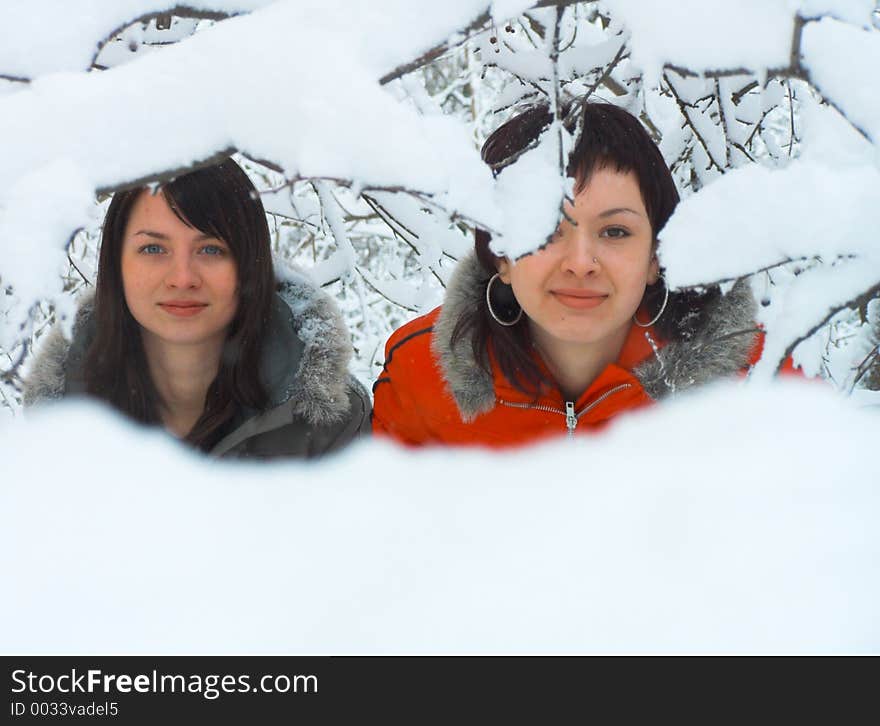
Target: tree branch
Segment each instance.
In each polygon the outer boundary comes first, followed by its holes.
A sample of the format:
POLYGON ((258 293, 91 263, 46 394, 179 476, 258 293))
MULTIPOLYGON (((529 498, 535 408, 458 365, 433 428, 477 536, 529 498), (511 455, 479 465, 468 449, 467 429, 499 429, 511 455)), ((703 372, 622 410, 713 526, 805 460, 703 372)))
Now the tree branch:
POLYGON ((161 184, 189 172, 218 164, 231 156, 237 150, 231 146, 221 150, 204 159, 196 161, 186 165, 169 169, 140 177, 133 180, 97 188, 96 196, 105 196, 120 191, 142 187, 151 184, 161 184))
POLYGON ((687 125, 691 130, 694 136, 703 148, 710 162, 719 172, 724 173, 724 169, 713 156, 705 140, 704 140, 690 116, 689 109, 689 105, 683 101, 668 75, 664 72, 663 77, 670 89, 672 94, 687 125))
POLYGON ((92 56, 89 66, 95 65, 97 59, 104 48, 110 41, 127 28, 137 23, 145 23, 168 15, 203 20, 223 20, 243 13, 237 12, 214 11, 195 8, 184 4, 180 4, 160 10, 155 10, 135 17, 118 26, 99 42, 92 56))
POLYGON ((812 326, 807 332, 801 335, 789 344, 777 364, 776 373, 780 371, 784 363, 792 354, 795 348, 802 342, 811 336, 825 325, 836 315, 843 310, 848 309, 858 309, 880 293, 880 281, 867 290, 842 304, 832 307, 828 313, 817 323, 812 326))
POLYGON ((880 359, 880 343, 878 343, 867 355, 862 361, 856 369, 856 375, 849 389, 849 393, 852 393, 859 382, 867 373, 880 359))
MULTIPOLYGON (((677 290, 693 290, 711 286, 722 285, 728 283, 735 282, 760 273, 765 272, 793 263, 814 261, 817 262, 823 262, 820 256, 804 256, 803 257, 787 258, 771 264, 751 271, 745 274, 692 285, 688 285, 675 288, 677 290)), ((835 258, 836 261, 857 259, 857 255, 840 255, 835 258)))
MULTIPOLYGON (((384 85, 435 60, 448 51, 459 46, 468 40, 472 34, 485 28, 492 16, 489 8, 487 8, 448 41, 436 45, 412 61, 398 66, 381 77, 379 83, 384 85)), ((533 5, 533 9, 548 7, 556 7, 560 9, 577 2, 580 0, 539 0, 533 5)))
MULTIPOLYGON (((623 42, 612 60, 605 68, 594 83, 588 89, 583 98, 587 99, 608 79, 613 71, 623 59, 630 57, 626 53, 626 43, 623 42)), ((622 93, 615 95, 623 95, 622 93)))
POLYGON ((449 41, 436 45, 417 58, 407 63, 398 66, 381 77, 378 83, 384 85, 431 62, 450 50, 464 43, 475 31, 480 30, 487 24, 491 17, 488 8, 478 16, 460 32, 455 41, 449 41))

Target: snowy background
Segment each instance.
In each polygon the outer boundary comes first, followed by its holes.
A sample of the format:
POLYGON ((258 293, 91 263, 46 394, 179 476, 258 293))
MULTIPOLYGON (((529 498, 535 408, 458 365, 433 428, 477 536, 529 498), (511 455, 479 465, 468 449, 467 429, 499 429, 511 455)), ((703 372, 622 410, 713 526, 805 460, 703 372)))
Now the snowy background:
POLYGON ((878 650, 878 534, 878 469, 871 446, 880 432, 878 342, 880 330, 880 152, 880 17, 874 0, 690 0, 669 4, 616 0, 580 3, 467 0, 415 4, 406 0, 196 0, 184 11, 159 0, 8 0, 0 6, 0 416, 2 423, 3 651, 210 651, 845 650, 878 650), (354 372, 368 385, 381 368, 385 338, 396 326, 438 304, 456 259, 469 249, 476 222, 493 231, 497 251, 515 255, 538 247, 555 226, 566 185, 557 161, 572 140, 558 122, 495 183, 477 154, 484 136, 525 103, 584 97, 616 103, 637 114, 656 137, 685 199, 662 235, 661 257, 669 285, 682 288, 749 277, 760 300, 768 346, 750 381, 623 422, 602 438, 499 456, 464 451, 398 452, 376 441, 318 465, 217 466, 182 450, 162 433, 146 435, 95 407, 77 405, 21 416, 20 381, 36 341, 55 320, 70 324, 77 294, 94 283, 99 225, 111 191, 158 181, 233 151, 264 193, 278 265, 299 264, 338 298, 357 348, 354 372), (788 353, 809 373, 829 382, 776 390, 767 382, 788 353))

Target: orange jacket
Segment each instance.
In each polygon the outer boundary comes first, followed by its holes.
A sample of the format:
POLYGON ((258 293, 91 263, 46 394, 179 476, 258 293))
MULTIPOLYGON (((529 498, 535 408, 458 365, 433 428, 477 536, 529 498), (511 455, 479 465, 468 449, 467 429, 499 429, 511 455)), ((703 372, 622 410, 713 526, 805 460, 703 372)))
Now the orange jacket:
MULTIPOLYGON (((473 305, 480 289, 474 282, 476 262, 466 259, 451 281, 444 306, 406 324, 392 334, 386 346, 386 364, 374 387, 373 430, 407 444, 476 444, 496 447, 522 444, 561 434, 578 434, 598 431, 618 414, 650 405, 656 400, 690 387, 739 374, 757 361, 764 340, 754 333, 736 334, 754 329, 754 302, 747 285, 739 285, 716 303, 704 327, 690 341, 669 343, 656 353, 644 329, 632 326, 617 362, 606 367, 577 401, 565 401, 558 389, 547 390, 536 399, 512 387, 490 355, 491 375, 484 371, 473 357, 470 341, 461 341, 453 350, 450 333, 465 306, 473 305)), ((656 343, 656 333, 646 331, 656 343)))

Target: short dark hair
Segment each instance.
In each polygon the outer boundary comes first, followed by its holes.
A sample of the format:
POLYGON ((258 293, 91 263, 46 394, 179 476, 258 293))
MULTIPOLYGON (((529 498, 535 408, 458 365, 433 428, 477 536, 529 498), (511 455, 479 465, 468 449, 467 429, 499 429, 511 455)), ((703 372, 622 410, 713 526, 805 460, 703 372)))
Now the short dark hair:
MULTIPOLYGON (((245 172, 230 158, 221 163, 192 171, 162 185, 155 193, 163 193, 171 209, 187 225, 226 242, 238 269, 238 305, 222 352, 219 370, 207 393, 204 411, 185 440, 201 449, 209 449, 240 406, 263 410, 269 398, 258 376, 261 349, 268 326, 275 285, 268 225, 260 196, 245 172)), ((160 423, 158 395, 148 369, 139 326, 126 305, 121 270, 121 255, 125 229, 136 199, 149 190, 138 188, 115 193, 103 224, 94 314, 95 334, 84 360, 85 389, 138 421, 149 424, 160 423)))
MULTIPOLYGON (((624 109, 607 103, 573 102, 562 108, 563 125, 577 137, 567 165, 567 175, 574 179, 576 191, 582 189, 596 170, 606 168, 635 174, 657 246, 659 234, 671 216, 680 198, 670 171, 658 147, 640 121, 624 109)), ((489 370, 488 349, 490 344, 502 372, 513 385, 527 393, 537 395, 541 387, 550 383, 533 359, 529 328, 524 317, 517 325, 506 327, 498 324, 489 313, 484 294, 480 294, 479 305, 467 311, 457 322, 453 332, 453 342, 470 335, 475 357, 489 370)), ((496 175, 530 148, 536 146, 541 135, 555 119, 547 104, 530 107, 504 123, 487 138, 482 148, 482 157, 496 175)), ((721 294, 715 288, 706 292, 670 293, 667 309, 654 327, 664 340, 688 338, 701 320, 701 312, 709 300, 721 294)), ((491 234, 478 227, 475 231, 475 253, 486 274, 486 283, 497 270, 498 257, 490 250, 491 234)), ((651 311, 659 309, 665 294, 663 279, 647 287, 642 302, 651 311)), ((492 290, 493 304, 502 310, 516 309, 509 286, 495 284, 492 290)))

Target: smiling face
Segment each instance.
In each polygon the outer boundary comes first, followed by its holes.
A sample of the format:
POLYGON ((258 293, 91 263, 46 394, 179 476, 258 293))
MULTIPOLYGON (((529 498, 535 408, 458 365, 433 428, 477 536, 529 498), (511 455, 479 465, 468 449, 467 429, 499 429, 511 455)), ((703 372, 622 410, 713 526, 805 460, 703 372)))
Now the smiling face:
POLYGON ((619 353, 630 327, 632 316, 639 307, 647 285, 656 282, 659 270, 653 244, 653 233, 636 177, 632 172, 622 173, 610 168, 597 168, 574 198, 574 205, 565 204, 565 212, 576 224, 563 220, 550 242, 540 250, 513 263, 505 259, 498 263, 501 280, 510 285, 528 320, 533 340, 540 350, 550 354, 560 346, 589 346, 613 359, 619 353))
POLYGON ((126 303, 132 315, 141 327, 143 335, 153 337, 156 342, 186 345, 223 342, 238 307, 238 280, 236 263, 227 244, 184 223, 172 210, 162 193, 154 195, 144 190, 133 204, 124 234, 121 257, 121 273, 126 303))

